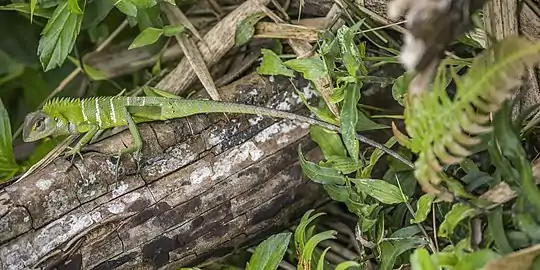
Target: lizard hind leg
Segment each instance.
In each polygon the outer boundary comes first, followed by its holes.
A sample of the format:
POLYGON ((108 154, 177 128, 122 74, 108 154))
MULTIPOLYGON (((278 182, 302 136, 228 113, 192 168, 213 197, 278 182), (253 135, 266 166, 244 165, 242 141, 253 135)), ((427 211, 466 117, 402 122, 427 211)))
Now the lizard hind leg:
POLYGON ((122 150, 118 153, 117 158, 115 169, 115 183, 118 179, 118 172, 121 160, 122 155, 129 154, 133 153, 137 168, 137 174, 140 169, 140 154, 142 147, 142 139, 137 127, 133 119, 133 117, 128 107, 124 107, 124 113, 126 120, 128 128, 132 136, 133 141, 133 145, 126 148, 122 150))

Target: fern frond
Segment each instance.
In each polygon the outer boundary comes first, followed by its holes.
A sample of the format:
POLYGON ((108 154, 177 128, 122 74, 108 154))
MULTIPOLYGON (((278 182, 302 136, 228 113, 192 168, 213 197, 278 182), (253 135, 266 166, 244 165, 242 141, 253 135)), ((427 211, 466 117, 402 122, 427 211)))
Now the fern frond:
MULTIPOLYGON (((440 66, 430 92, 426 91, 418 95, 407 95, 405 102, 405 117, 406 129, 410 138, 408 145, 412 151, 418 154, 418 158, 415 164, 415 175, 426 192, 433 193, 435 189, 433 185, 438 185, 441 180, 439 176, 442 171, 442 164, 457 164, 472 153, 467 149, 480 142, 478 135, 488 132, 492 129, 488 124, 490 119, 490 113, 496 112, 504 101, 512 97, 515 89, 521 85, 523 75, 527 73, 527 69, 540 61, 540 43, 530 41, 520 37, 512 37, 495 44, 476 58, 467 74, 460 77, 454 74, 450 77, 444 61, 440 66), (452 76, 457 87, 457 91, 453 101, 448 95, 445 90, 450 78, 452 76)), ((395 136, 403 137, 402 133, 395 136)))

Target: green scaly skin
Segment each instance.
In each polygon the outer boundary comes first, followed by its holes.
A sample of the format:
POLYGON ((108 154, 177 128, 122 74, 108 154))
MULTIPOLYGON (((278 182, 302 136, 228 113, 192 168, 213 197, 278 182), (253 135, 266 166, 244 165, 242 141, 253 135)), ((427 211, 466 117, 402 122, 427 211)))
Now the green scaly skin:
MULTIPOLYGON (((119 155, 130 153, 139 153, 142 147, 142 139, 135 124, 139 123, 180 118, 201 113, 235 113, 261 115, 304 122, 340 133, 340 127, 311 118, 298 115, 288 112, 267 108, 249 105, 207 100, 194 100, 184 99, 163 91, 154 89, 145 92, 151 96, 141 97, 128 97, 122 96, 79 99, 68 98, 52 100, 45 104, 41 110, 33 112, 27 115, 23 126, 23 138, 25 142, 35 141, 46 137, 79 134, 85 134, 74 147, 65 153, 69 157, 80 153, 82 147, 88 143, 98 131, 115 127, 128 126, 134 142, 132 146, 121 151, 119 155)), ((375 147, 403 161, 403 158, 384 146, 361 135, 357 135, 359 140, 375 147)))

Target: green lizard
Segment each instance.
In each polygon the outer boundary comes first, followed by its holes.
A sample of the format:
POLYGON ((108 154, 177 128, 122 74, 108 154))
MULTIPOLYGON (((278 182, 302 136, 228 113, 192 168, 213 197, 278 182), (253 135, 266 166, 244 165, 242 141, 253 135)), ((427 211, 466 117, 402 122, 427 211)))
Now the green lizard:
MULTIPOLYGON (((146 97, 129 97, 123 96, 88 98, 81 99, 67 98, 54 99, 48 102, 39 110, 26 115, 23 127, 23 139, 26 143, 44 138, 65 135, 84 134, 74 147, 66 151, 65 155, 74 157, 89 142, 98 131, 127 125, 133 138, 133 145, 120 151, 118 158, 123 154, 134 153, 138 155, 142 147, 142 139, 135 124, 139 123, 180 118, 201 113, 238 113, 260 115, 301 121, 340 133, 340 127, 322 121, 288 112, 273 109, 242 104, 208 100, 197 100, 183 99, 170 93, 156 89, 145 88, 146 97)), ((359 141, 369 144, 402 161, 411 163, 383 145, 361 135, 357 134, 359 141)))

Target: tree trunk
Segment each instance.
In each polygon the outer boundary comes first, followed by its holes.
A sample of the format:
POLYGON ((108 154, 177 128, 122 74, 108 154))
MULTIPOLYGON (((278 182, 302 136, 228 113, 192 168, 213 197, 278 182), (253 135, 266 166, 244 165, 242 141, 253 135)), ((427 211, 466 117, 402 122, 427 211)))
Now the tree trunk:
MULTIPOLYGON (((37 263, 41 267, 64 269, 175 269, 222 256, 284 228, 326 197, 320 186, 304 179, 297 158, 298 145, 302 143, 302 150, 310 160, 317 160, 321 156, 307 136, 309 126, 303 123, 245 115, 212 114, 138 125, 145 144, 139 171, 131 156, 123 156, 117 180, 114 171, 115 160, 109 155, 131 144, 130 133, 126 130, 89 146, 83 160, 76 158, 73 167, 67 160, 60 158, 42 170, 4 188, 0 194, 2 200, 0 224, 0 258, 3 269, 17 269, 32 268, 37 263)), ((263 106, 293 110, 303 107, 289 80, 276 78, 274 82, 252 73, 232 85, 220 89, 223 99, 263 106)), ((303 81, 297 87, 304 88, 307 82, 303 81)))

